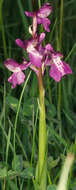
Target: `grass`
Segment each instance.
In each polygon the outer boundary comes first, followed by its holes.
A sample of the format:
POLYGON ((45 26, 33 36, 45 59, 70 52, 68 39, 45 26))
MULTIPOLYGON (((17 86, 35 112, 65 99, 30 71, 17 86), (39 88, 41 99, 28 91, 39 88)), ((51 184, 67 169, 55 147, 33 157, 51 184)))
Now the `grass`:
MULTIPOLYGON (((0 72, 1 70, 0 79, 0 188, 3 190, 7 189, 8 190, 33 190, 33 183, 35 174, 35 170, 38 156, 38 126, 39 122, 38 91, 38 86, 36 77, 34 73, 29 74, 30 70, 26 71, 26 75, 27 77, 24 85, 18 86, 12 91, 11 86, 7 81, 8 77, 10 76, 10 72, 6 70, 3 64, 4 60, 8 57, 15 59, 20 62, 21 57, 27 56, 16 46, 15 41, 16 38, 29 39, 28 27, 31 23, 31 19, 29 19, 24 15, 24 11, 27 10, 32 11, 32 5, 29 0, 27 1, 16 0, 10 1, 8 0, 4 1, 0 0, 0 72)), ((75 67, 76 53, 76 32, 75 34, 76 28, 76 11, 76 4, 75 0, 68 1, 64 0, 64 11, 63 8, 63 2, 58 1, 54 0, 54 1, 49 0, 53 7, 53 12, 50 17, 51 21, 51 32, 46 35, 46 42, 50 42, 54 46, 55 50, 60 50, 64 55, 64 60, 68 62, 71 67, 73 72, 72 76, 67 76, 62 80, 60 84, 56 84, 53 80, 49 78, 48 70, 45 72, 44 83, 46 95, 45 101, 46 103, 46 115, 48 134, 48 185, 51 186, 47 188, 52 190, 58 182, 60 174, 61 166, 68 151, 72 151, 76 156, 76 90, 75 85, 76 71, 75 67)), ((75 178, 76 168, 75 164, 74 162, 68 181, 68 190, 72 190, 76 189, 76 176, 75 178)), ((41 5, 47 1, 42 0, 41 5)))

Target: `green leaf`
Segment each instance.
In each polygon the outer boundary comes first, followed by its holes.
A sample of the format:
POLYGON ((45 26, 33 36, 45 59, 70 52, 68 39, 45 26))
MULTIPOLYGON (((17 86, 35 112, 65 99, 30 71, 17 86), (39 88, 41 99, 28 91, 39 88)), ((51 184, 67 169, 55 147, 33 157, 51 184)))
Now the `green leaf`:
POLYGON ((14 181, 9 179, 9 185, 11 190, 18 190, 17 186, 14 181))
POLYGON ((15 111, 17 110, 18 104, 18 99, 14 97, 10 96, 7 96, 6 99, 7 103, 12 110, 15 111))
POLYGON ((18 172, 22 171, 23 167, 23 159, 22 155, 16 155, 15 157, 15 161, 13 158, 12 164, 12 168, 16 170, 17 172, 20 171, 18 172), (14 164, 15 162, 15 166, 14 164))
POLYGON ((56 185, 52 184, 54 185, 48 185, 47 190, 56 190, 56 185))
POLYGON ((60 159, 59 157, 55 160, 52 159, 54 158, 50 156, 48 159, 48 168, 50 171, 52 167, 53 168, 56 167, 60 159))
POLYGON ((27 99, 23 106, 23 114, 26 116, 31 116, 32 114, 33 105, 32 104, 32 100, 30 98, 28 101, 27 99))
POLYGON ((16 171, 12 171, 12 170, 7 171, 7 167, 4 167, 3 169, 3 165, 4 164, 0 163, 0 179, 3 179, 7 177, 7 176, 11 178, 12 177, 18 176, 18 173, 16 171))
POLYGON ((23 112, 24 116, 32 116, 33 109, 34 110, 36 110, 37 106, 37 101, 36 101, 31 98, 27 99, 26 100, 26 101, 23 106, 23 112))
POLYGON ((20 172, 19 176, 25 178, 29 179, 33 177, 34 177, 34 168, 30 167, 25 169, 21 172, 20 172))
POLYGON ((47 106, 48 117, 49 116, 52 118, 56 116, 56 106, 55 108, 54 104, 48 104, 48 103, 47 99, 46 102, 45 102, 47 106))
POLYGON ((7 175, 7 170, 5 166, 4 168, 0 168, 0 178, 5 178, 7 175))
POLYGON ((49 109, 49 113, 51 117, 55 117, 56 115, 56 109, 54 105, 52 104, 50 104, 49 109))
POLYGON ((52 125, 48 126, 48 131, 49 137, 51 135, 52 136, 56 139, 58 140, 59 144, 62 144, 66 147, 68 147, 68 145, 66 141, 64 140, 66 139, 64 139, 59 135, 58 134, 51 126, 52 125))
POLYGON ((41 190, 40 186, 37 182, 37 181, 33 179, 34 189, 41 190))
POLYGON ((70 124, 70 125, 75 126, 74 122, 69 115, 69 113, 64 110, 63 111, 67 119, 70 124))
POLYGON ((36 75, 34 74, 32 78, 31 86, 30 91, 30 97, 34 97, 38 96, 38 83, 36 75))

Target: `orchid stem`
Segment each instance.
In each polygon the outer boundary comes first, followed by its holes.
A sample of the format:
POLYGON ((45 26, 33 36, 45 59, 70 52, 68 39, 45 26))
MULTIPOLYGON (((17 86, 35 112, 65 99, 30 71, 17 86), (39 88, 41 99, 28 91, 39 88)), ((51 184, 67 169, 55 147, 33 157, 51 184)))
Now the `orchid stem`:
POLYGON ((39 107, 40 111, 39 126, 39 153, 38 168, 38 183, 40 187, 40 190, 46 190, 47 176, 46 177, 47 169, 47 134, 46 125, 45 110, 44 94, 44 90, 42 78, 42 73, 40 68, 38 77, 39 91, 39 107))

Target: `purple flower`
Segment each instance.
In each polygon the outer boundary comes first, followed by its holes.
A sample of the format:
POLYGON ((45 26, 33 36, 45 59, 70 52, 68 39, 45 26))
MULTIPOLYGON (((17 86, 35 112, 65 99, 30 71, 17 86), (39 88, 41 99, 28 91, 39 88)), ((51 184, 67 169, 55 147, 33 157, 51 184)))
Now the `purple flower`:
POLYGON ((44 49, 41 44, 44 38, 45 38, 45 34, 43 33, 41 33, 41 35, 35 39, 31 39, 27 41, 22 42, 20 39, 16 39, 16 41, 17 45, 18 45, 23 48, 26 49, 29 54, 29 56, 31 64, 38 68, 41 67, 42 69, 42 74, 44 74, 44 69, 45 71, 46 66, 50 66, 50 73, 49 71, 50 77, 51 77, 55 80, 57 81, 55 82, 59 82, 64 75, 68 74, 72 74, 72 70, 71 70, 70 66, 60 59, 64 58, 63 57, 63 55, 61 53, 57 52, 54 51, 53 47, 49 44, 46 45, 44 49))
POLYGON ((35 39, 31 38, 32 39, 22 41, 22 40, 18 38, 19 39, 15 39, 17 40, 15 41, 18 46, 25 49, 25 51, 26 49, 29 54, 28 48, 29 50, 30 48, 30 50, 37 47, 37 46, 41 44, 41 43, 44 39, 45 37, 45 33, 44 32, 39 35, 41 36, 36 36, 36 38, 35 39))
MULTIPOLYGON (((50 21, 47 17, 49 16, 52 11, 52 8, 49 3, 46 3, 36 12, 37 24, 42 24, 44 28, 47 32, 50 32, 49 25, 50 25, 50 21)), ((32 12, 25 11, 25 14, 30 17, 34 17, 34 13, 32 12)))
POLYGON ((9 70, 13 72, 13 74, 8 78, 8 82, 12 83, 12 88, 16 88, 14 87, 18 84, 19 85, 23 83, 25 78, 25 74, 21 71, 24 70, 26 70, 30 65, 32 63, 27 63, 25 60, 23 64, 18 64, 15 60, 11 59, 7 59, 4 63, 4 64, 9 70))
POLYGON ((42 51, 43 49, 41 44, 43 40, 45 37, 45 33, 41 33, 39 37, 38 35, 35 39, 31 39, 27 41, 23 41, 19 39, 16 39, 16 44, 20 47, 25 49, 29 54, 30 62, 35 66, 39 68, 40 66, 41 68, 42 62, 42 57, 43 59, 42 51))
POLYGON ((59 82, 64 75, 68 74, 72 74, 72 70, 71 70, 70 66, 63 61, 61 60, 60 56, 56 54, 55 56, 53 53, 52 58, 52 63, 49 74, 50 74, 51 77, 55 80, 57 81, 55 82, 59 82))
POLYGON ((55 80, 57 81, 55 82, 59 82, 63 76, 68 74, 72 74, 72 71, 69 65, 60 59, 64 57, 63 56, 61 53, 57 52, 55 52, 50 44, 47 44, 45 50, 46 48, 45 52, 46 50, 46 56, 47 58, 46 65, 50 66, 50 72, 49 73, 51 77, 55 80))

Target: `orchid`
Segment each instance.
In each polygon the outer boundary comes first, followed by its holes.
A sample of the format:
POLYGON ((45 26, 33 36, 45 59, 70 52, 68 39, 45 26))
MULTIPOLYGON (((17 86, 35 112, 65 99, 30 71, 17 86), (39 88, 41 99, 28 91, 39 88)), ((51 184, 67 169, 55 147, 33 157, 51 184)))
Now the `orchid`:
MULTIPOLYGON (((45 3, 38 11, 32 12, 25 11, 25 15, 29 17, 32 17, 32 24, 29 28, 29 33, 33 36, 29 38, 31 39, 21 41, 23 40, 19 39, 21 38, 17 38, 15 42, 18 46, 26 51, 28 55, 28 61, 24 59, 22 63, 20 64, 18 63, 14 60, 10 58, 4 61, 4 65, 7 66, 5 67, 14 73, 8 78, 8 82, 12 83, 12 88, 15 88, 17 84, 18 85, 23 84, 26 77, 24 72, 28 67, 34 71, 36 73, 38 81, 39 89, 39 101, 38 99, 39 107, 39 146, 38 144, 39 149, 38 154, 38 158, 36 170, 36 175, 33 181, 34 183, 35 190, 46 190, 47 188, 47 143, 47 133, 46 120, 45 99, 45 95, 44 91, 43 78, 45 74, 46 67, 50 67, 49 72, 49 76, 55 80, 57 82, 59 82, 62 78, 64 76, 68 74, 72 74, 72 70, 68 64, 64 61, 61 59, 63 59, 63 55, 59 52, 54 50, 54 49, 50 43, 46 44, 42 42, 45 38, 45 33, 43 32, 39 35, 38 36, 37 29, 38 24, 42 24, 45 30, 45 31, 50 32, 50 21, 47 17, 49 16, 52 11, 52 8, 49 3, 45 3)), ((58 97, 59 104, 58 107, 58 120, 60 124, 61 122, 60 108, 61 98, 61 84, 60 82, 59 87, 60 88, 59 92, 60 97, 58 97)), ((16 130, 16 126, 15 124, 14 131, 14 155, 15 153, 15 142, 16 130)), ((32 160, 34 155, 32 153, 31 159, 31 163, 32 165, 32 160)), ((32 0, 32 6, 35 2, 32 0)), ((35 137, 33 140, 33 146, 34 144, 35 137)), ((52 101, 50 101, 51 103, 52 105, 52 101)), ((49 95, 50 97, 50 92, 49 95)), ((21 96, 22 98, 22 93, 21 96)))
POLYGON ((59 82, 64 75, 68 74, 72 74, 72 70, 71 70, 70 66, 63 61, 61 59, 58 53, 54 54, 52 54, 52 62, 49 74, 50 74, 51 77, 57 82, 59 82))
POLYGON ((46 63, 46 65, 50 66, 50 70, 49 73, 50 77, 51 77, 57 82, 59 82, 64 75, 68 74, 72 74, 72 70, 68 64, 61 60, 63 57, 63 55, 59 52, 55 52, 53 48, 50 44, 47 44, 45 48, 46 56, 46 57, 50 57, 51 58, 47 58, 46 63))
POLYGON ((27 16, 32 17, 36 16, 37 20, 37 24, 42 24, 44 28, 47 32, 50 32, 49 25, 50 25, 50 21, 47 17, 49 16, 52 11, 52 8, 49 3, 45 3, 36 13, 25 11, 25 13, 27 16))
POLYGON ((25 39, 24 43, 21 39, 16 39, 16 44, 20 47, 25 49, 29 54, 30 62, 35 66, 39 68, 42 64, 42 60, 43 56, 42 55, 42 51, 43 49, 41 44, 45 37, 45 33, 41 33, 40 36, 36 36, 36 38, 34 39, 31 38, 31 39, 27 41, 25 39))
POLYGON ((9 70, 13 72, 13 74, 8 78, 8 82, 12 83, 12 88, 15 88, 17 84, 19 85, 23 83, 25 78, 25 74, 21 71, 23 70, 26 70, 29 66, 31 64, 24 61, 24 63, 20 64, 18 64, 15 60, 11 59, 7 59, 4 63, 4 64, 9 70))

